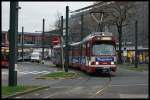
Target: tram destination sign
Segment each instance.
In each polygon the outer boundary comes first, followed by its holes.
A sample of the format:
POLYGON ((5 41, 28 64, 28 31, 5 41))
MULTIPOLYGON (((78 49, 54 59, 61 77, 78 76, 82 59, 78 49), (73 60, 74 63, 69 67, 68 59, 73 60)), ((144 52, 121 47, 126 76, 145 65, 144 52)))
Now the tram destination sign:
POLYGON ((109 62, 114 61, 114 58, 112 57, 98 57, 97 56, 96 61, 105 62, 109 62))

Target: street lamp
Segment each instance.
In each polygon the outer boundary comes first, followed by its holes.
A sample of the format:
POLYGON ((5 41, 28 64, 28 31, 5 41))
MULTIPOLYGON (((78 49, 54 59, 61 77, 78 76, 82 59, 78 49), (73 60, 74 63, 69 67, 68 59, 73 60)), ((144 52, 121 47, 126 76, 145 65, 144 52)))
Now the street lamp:
POLYGON ((66 44, 65 49, 65 72, 68 72, 69 60, 69 55, 68 50, 69 52, 69 48, 68 41, 69 43, 68 39, 69 35, 68 29, 68 25, 69 21, 68 23, 69 19, 69 6, 66 6, 66 37, 65 46, 66 44))
POLYGON ((43 26, 42 39, 42 60, 44 60, 44 33, 45 23, 45 19, 43 17, 43 26))
POLYGON ((10 18, 9 33, 9 52, 10 50, 9 55, 9 76, 8 85, 11 86, 17 86, 17 70, 16 72, 15 67, 17 66, 16 62, 17 64, 16 56, 17 58, 17 50, 16 52, 17 48, 16 43, 17 43, 16 36, 17 38, 18 28, 18 10, 20 9, 19 4, 18 2, 10 2, 10 18))
POLYGON ((44 33, 45 23, 45 19, 43 17, 43 23, 42 27, 43 25, 43 30, 41 31, 34 31, 37 32, 42 32, 42 60, 44 60, 44 35, 45 31, 44 33))
POLYGON ((22 43, 21 41, 22 45, 22 62, 23 60, 23 53, 24 55, 23 51, 23 47, 24 41, 23 39, 24 35, 23 37, 24 31, 24 27, 22 25, 22 43))

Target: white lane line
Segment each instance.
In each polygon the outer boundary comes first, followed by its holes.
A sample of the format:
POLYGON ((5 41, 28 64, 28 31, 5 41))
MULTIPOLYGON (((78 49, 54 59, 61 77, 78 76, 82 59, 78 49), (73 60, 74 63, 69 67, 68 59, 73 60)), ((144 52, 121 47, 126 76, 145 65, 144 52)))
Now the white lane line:
POLYGON ((17 96, 19 97, 14 97, 17 98, 23 98, 21 97, 17 96))
POLYGON ((37 96, 41 94, 35 93, 37 94, 33 94, 37 96))
POLYGON ((129 84, 123 85, 119 85, 115 84, 117 85, 110 85, 113 86, 148 86, 148 84, 129 84))
POLYGON ((45 89, 47 91, 50 89, 45 89))
POLYGON ((47 71, 35 71, 31 72, 28 73, 32 74, 46 74, 50 72, 47 71))
POLYGON ((7 75, 9 73, 7 72, 3 72, 1 73, 7 75))
POLYGON ((21 75, 28 74, 28 72, 26 71, 24 72, 18 72, 18 74, 23 74, 21 75))
MULTIPOLYGON (((21 71, 23 72, 19 71, 21 72, 17 71, 17 73, 22 75, 29 74, 47 74, 51 72, 49 71, 21 71)), ((4 71, 6 72, 2 72, 2 75, 8 75, 8 71, 4 71)))
POLYGON ((146 94, 120 94, 120 98, 148 98, 148 95, 146 94))

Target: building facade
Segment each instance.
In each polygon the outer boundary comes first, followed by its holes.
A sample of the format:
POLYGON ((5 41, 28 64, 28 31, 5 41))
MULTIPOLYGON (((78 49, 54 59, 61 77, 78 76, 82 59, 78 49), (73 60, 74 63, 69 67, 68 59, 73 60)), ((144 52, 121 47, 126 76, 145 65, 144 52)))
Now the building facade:
MULTIPOLYGON (((28 32, 24 32, 23 37, 23 49, 24 55, 28 55, 32 53, 33 51, 38 49, 41 50, 42 46, 43 48, 42 41, 42 34, 40 33, 34 33, 28 32)), ((51 43, 49 35, 49 33, 45 33, 44 36, 44 51, 47 51, 48 52, 51 47, 51 43)), ((9 35, 7 31, 2 31, 2 47, 9 47, 9 35)), ((20 56, 22 52, 22 32, 18 32, 17 38, 17 42, 18 56, 20 56)))

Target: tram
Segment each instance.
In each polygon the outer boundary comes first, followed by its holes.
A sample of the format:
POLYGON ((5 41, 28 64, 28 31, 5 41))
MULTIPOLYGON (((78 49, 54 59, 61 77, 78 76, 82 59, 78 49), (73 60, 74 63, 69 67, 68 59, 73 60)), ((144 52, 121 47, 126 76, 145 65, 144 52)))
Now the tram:
MULTIPOLYGON (((94 33, 93 33, 84 38, 82 41, 74 43, 69 44, 69 67, 76 68, 91 74, 94 73, 107 73, 116 72, 117 68, 116 63, 117 59, 116 58, 116 41, 114 36, 112 36, 112 33, 104 32, 96 32, 94 33)), ((57 65, 61 65, 61 46, 60 44, 53 46, 53 60, 52 58, 53 63, 57 65)), ((63 45, 63 48, 65 48, 65 45, 63 45)))

